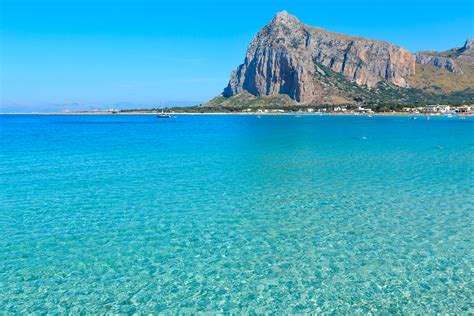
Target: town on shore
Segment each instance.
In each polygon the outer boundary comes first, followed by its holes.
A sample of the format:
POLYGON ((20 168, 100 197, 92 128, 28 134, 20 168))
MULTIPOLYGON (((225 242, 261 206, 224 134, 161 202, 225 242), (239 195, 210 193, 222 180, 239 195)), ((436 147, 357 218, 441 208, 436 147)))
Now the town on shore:
POLYGON ((72 111, 56 112, 53 114, 157 114, 161 113, 174 114, 312 114, 316 115, 321 114, 346 115, 427 115, 451 115, 474 116, 474 104, 470 105, 461 105, 457 106, 447 105, 431 105, 412 107, 403 107, 396 109, 379 111, 361 106, 356 107, 344 106, 300 107, 270 108, 215 108, 198 106, 188 107, 180 107, 145 109, 114 109, 102 110, 72 111))

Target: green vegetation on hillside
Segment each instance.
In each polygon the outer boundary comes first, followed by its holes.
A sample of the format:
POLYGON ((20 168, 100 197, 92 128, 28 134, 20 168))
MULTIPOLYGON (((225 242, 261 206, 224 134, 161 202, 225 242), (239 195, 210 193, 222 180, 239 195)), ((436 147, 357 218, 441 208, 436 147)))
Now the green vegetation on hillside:
POLYGON ((268 96, 264 96, 258 97, 251 94, 245 91, 233 97, 226 98, 222 96, 218 96, 212 99, 208 102, 202 105, 204 107, 219 107, 225 109, 229 109, 236 108, 240 110, 247 108, 268 108, 270 109, 285 108, 297 105, 297 103, 288 96, 280 94, 268 96))
POLYGON ((474 67, 458 62, 457 63, 463 72, 463 74, 449 72, 445 70, 439 69, 432 65, 416 65, 416 73, 408 78, 409 83, 412 87, 439 94, 452 92, 455 91, 460 91, 474 87, 474 67))

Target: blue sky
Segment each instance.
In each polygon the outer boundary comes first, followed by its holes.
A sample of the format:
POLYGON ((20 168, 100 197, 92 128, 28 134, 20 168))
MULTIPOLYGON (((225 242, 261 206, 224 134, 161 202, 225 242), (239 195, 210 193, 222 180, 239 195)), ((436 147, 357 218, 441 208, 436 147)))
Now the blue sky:
POLYGON ((0 26, 1 36, 0 57, 0 111, 62 110, 68 108, 149 107, 159 105, 186 105, 203 102, 220 93, 226 85, 231 71, 243 61, 247 45, 259 29, 269 22, 275 13, 284 9, 297 16, 302 22, 334 31, 389 41, 413 51, 430 49, 441 50, 462 46, 466 38, 474 36, 474 5, 472 0, 429 1, 368 1, 320 1, 290 0, 216 1, 206 0, 194 1, 176 0, 172 1, 118 0, 1 0, 0 26))

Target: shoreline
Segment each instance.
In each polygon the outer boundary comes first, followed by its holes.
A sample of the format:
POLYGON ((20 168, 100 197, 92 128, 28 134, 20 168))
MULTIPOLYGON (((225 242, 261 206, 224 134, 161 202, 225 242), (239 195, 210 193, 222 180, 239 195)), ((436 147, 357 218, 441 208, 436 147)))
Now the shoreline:
MULTIPOLYGON (((459 117, 457 116, 467 117, 474 116, 474 113, 419 113, 397 112, 371 113, 343 112, 345 113, 337 112, 322 112, 310 113, 302 112, 304 113, 296 112, 275 113, 255 112, 217 112, 201 113, 165 112, 165 114, 178 115, 274 115, 283 116, 281 115, 294 116, 296 115, 301 116, 416 116, 414 117, 432 116, 449 117, 447 116, 459 117)), ((86 112, 12 112, 0 113, 0 115, 157 115, 161 113, 157 112, 118 112, 114 113, 109 111, 90 111, 86 112)))

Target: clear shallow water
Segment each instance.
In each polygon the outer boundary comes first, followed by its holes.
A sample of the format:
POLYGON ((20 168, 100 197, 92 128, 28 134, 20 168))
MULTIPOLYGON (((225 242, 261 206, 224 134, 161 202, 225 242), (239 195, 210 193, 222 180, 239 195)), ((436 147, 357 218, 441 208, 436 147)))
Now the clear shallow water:
POLYGON ((432 312, 473 313, 473 242, 474 120, 451 118, 412 121, 403 117, 355 117, 223 116, 183 116, 170 120, 159 120, 151 116, 56 116, 2 115, 0 121, 0 312, 121 312, 252 312, 423 313, 432 312))

